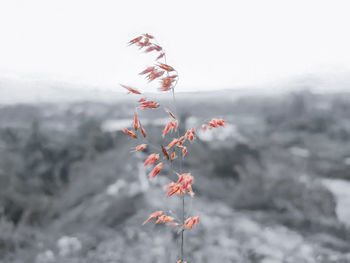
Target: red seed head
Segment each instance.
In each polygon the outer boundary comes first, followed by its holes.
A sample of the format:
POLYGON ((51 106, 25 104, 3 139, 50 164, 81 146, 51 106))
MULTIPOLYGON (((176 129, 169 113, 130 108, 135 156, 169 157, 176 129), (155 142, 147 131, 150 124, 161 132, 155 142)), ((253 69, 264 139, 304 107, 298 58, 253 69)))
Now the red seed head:
POLYGON ((151 67, 147 67, 145 70, 138 74, 142 75, 145 74, 146 74, 151 72, 156 68, 152 66, 151 67))
POLYGON ((159 163, 159 165, 158 163, 150 173, 149 176, 150 179, 152 179, 157 176, 157 175, 163 168, 163 163, 159 163))
POLYGON ((140 36, 135 38, 131 40, 130 40, 128 44, 131 45, 132 45, 138 42, 142 39, 142 36, 140 36))
POLYGON ((143 222, 143 225, 160 216, 163 214, 163 211, 157 211, 153 213, 152 213, 147 220, 143 222))
POLYGON ((171 159, 170 158, 169 155, 166 150, 166 149, 162 146, 161 145, 162 151, 167 160, 171 159))
POLYGON ((154 154, 150 154, 144 163, 144 166, 153 165, 159 158, 160 157, 159 154, 153 153, 154 154))
POLYGON ((157 66, 169 72, 174 71, 174 68, 166 64, 161 64, 163 63, 160 64, 157 66))
POLYGON ((147 33, 145 33, 144 36, 150 39, 153 39, 155 37, 147 33))
POLYGON ((156 59, 157 60, 162 59, 160 58, 164 57, 165 53, 161 53, 156 59))
POLYGON ((120 84, 121 86, 129 91, 129 93, 140 94, 141 94, 139 91, 128 86, 120 84))
POLYGON ((144 138, 145 136, 146 138, 146 133, 142 126, 140 121, 139 120, 139 124, 141 132, 144 138))
POLYGON ((132 131, 129 130, 125 128, 122 128, 122 129, 124 132, 125 133, 131 137, 133 138, 137 138, 136 134, 132 131))
POLYGON ((137 117, 137 113, 135 111, 133 121, 134 129, 136 132, 139 127, 139 122, 137 117))

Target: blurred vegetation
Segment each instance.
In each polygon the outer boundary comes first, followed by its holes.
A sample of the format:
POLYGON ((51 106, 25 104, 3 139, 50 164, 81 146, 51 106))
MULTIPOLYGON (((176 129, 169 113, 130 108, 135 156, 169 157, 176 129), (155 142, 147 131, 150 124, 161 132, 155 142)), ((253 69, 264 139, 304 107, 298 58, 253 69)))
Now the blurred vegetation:
MULTIPOLYGON (((205 104, 200 100, 184 101, 179 105, 182 123, 190 123, 190 112, 198 112, 199 117, 194 124, 207 120, 205 116, 222 116, 233 126, 232 131, 224 136, 219 133, 210 141, 198 136, 195 144, 188 147, 189 153, 185 160, 184 169, 190 169, 195 176, 196 207, 203 215, 203 225, 190 237, 188 246, 193 249, 189 257, 198 262, 207 262, 203 252, 213 246, 211 239, 219 244, 215 254, 223 263, 235 258, 236 262, 259 262, 268 256, 251 244, 253 238, 267 238, 263 234, 267 228, 274 229, 276 235, 291 234, 304 245, 314 244, 318 262, 328 262, 330 255, 337 255, 340 263, 350 250, 348 228, 338 220, 336 212, 336 200, 333 195, 322 183, 322 178, 333 178, 350 179, 350 147, 346 143, 350 135, 350 122, 346 118, 350 113, 350 96, 320 95, 305 91, 277 97, 243 97, 236 100, 210 101, 205 104), (235 224, 247 224, 258 230, 254 233, 237 231, 235 224), (206 240, 201 246, 195 239, 206 240), (223 244, 227 234, 230 242, 223 244), (220 232, 214 225, 225 229, 220 232)), ((85 103, 66 107, 22 105, 0 108, 0 216, 0 258, 5 258, 7 262, 49 262, 54 255, 56 262, 110 262, 113 258, 118 262, 137 262, 138 256, 150 252, 149 257, 143 262, 163 262, 166 257, 176 257, 168 250, 152 251, 152 239, 156 237, 149 228, 140 229, 140 224, 150 211, 162 205, 160 185, 151 185, 152 191, 146 191, 142 178, 147 176, 139 167, 147 152, 130 155, 131 148, 138 144, 117 130, 105 130, 104 123, 108 120, 118 120, 120 116, 129 117, 131 105, 117 106, 85 103), (60 246, 66 242, 76 242, 76 252, 64 252, 60 246), (50 109, 50 118, 44 114, 45 109, 50 109), (88 107, 90 115, 80 110, 88 107), (151 239, 148 243, 141 242, 147 237, 151 239), (125 259, 117 259, 124 252, 125 259), (65 236, 78 237, 78 242, 74 239, 65 236)), ((150 140, 156 140, 162 128, 151 122, 145 125, 150 140)), ((165 232, 157 242, 171 246, 177 242, 175 237, 165 232)), ((165 176, 159 182, 162 186, 171 174, 164 171, 165 176)), ((153 120, 146 111, 143 118, 153 120)), ((163 229, 160 225, 155 230, 163 233, 163 229)), ((170 204, 176 211, 176 204, 169 200, 170 204)), ((309 258, 316 258, 314 253, 309 258)), ((290 254, 281 248, 283 253, 290 254)))

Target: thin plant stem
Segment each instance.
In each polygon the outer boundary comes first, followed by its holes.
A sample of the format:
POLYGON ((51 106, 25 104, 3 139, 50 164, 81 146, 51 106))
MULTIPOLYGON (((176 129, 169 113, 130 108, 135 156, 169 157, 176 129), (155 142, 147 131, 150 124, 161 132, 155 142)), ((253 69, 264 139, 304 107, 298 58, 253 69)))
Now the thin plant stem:
MULTIPOLYGON (((177 131, 177 135, 179 139, 180 137, 180 131, 179 133, 181 123, 180 123, 178 114, 177 109, 175 93, 175 88, 173 88, 177 85, 178 79, 175 84, 171 89, 172 93, 173 102, 175 114, 179 122, 179 125, 177 131)), ((181 236, 180 255, 181 255, 180 258, 183 263, 184 259, 184 230, 181 231, 181 236)), ((185 195, 182 195, 182 225, 184 225, 185 221, 185 195)), ((180 168, 180 172, 182 172, 183 166, 183 158, 179 158, 180 168)), ((164 53, 164 63, 167 64, 166 55, 165 50, 164 53)), ((180 152, 179 150, 180 154, 177 155, 179 156, 181 155, 181 150, 180 152)), ((169 76, 169 74, 167 71, 167 75, 169 76)))
MULTIPOLYGON (((180 248, 181 254, 181 260, 183 263, 184 257, 184 230, 182 230, 181 233, 181 244, 180 248)), ((182 225, 184 225, 185 221, 185 195, 182 195, 182 225)), ((172 87, 172 92, 174 107, 175 113, 178 118, 176 103, 176 99, 175 96, 174 87, 172 87)), ((182 172, 183 164, 183 158, 179 158, 180 166, 180 172, 182 172)), ((179 129, 181 129, 178 126, 177 133, 178 137, 180 137, 179 129)), ((179 125, 180 127, 180 124, 179 125)))
MULTIPOLYGON (((184 230, 182 230, 181 233, 181 259, 183 263, 184 257, 184 230)), ((185 195, 182 195, 182 225, 184 225, 185 221, 185 195)))
MULTIPOLYGON (((174 106, 175 115, 177 118, 178 119, 179 117, 177 111, 175 93, 174 88, 177 84, 178 80, 177 79, 175 85, 173 85, 171 89, 172 93, 173 102, 174 106)), ((184 257, 184 230, 182 230, 181 233, 181 247, 180 245, 181 260, 183 263, 184 257)), ((185 195, 182 195, 182 225, 184 225, 185 221, 185 195)), ((179 158, 180 168, 180 172, 182 172, 183 164, 183 158, 179 158)), ((179 122, 177 133, 178 138, 180 138, 180 131, 179 133, 181 123, 179 122)), ((163 51, 164 55, 164 63, 167 64, 166 53, 167 52, 163 51)), ((181 151, 178 151, 178 153, 180 152, 180 154, 177 155, 180 156, 181 154, 181 151)), ((155 40, 158 45, 158 42, 155 38, 155 40)), ((167 72, 168 77, 169 76, 169 72, 167 72)))

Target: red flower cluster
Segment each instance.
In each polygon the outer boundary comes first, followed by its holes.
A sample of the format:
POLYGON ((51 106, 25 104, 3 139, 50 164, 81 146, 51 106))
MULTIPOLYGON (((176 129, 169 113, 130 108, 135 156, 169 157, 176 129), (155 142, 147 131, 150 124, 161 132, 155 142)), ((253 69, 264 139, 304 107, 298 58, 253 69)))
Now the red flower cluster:
POLYGON ((156 224, 163 223, 167 223, 169 225, 174 226, 178 226, 178 223, 174 222, 174 218, 163 214, 163 211, 157 211, 153 213, 152 213, 149 218, 145 221, 144 220, 143 225, 157 218, 156 223, 156 224))
POLYGON ((209 123, 208 121, 209 129, 221 127, 225 127, 227 124, 223 119, 219 119, 213 118, 209 123))
MULTIPOLYGON (((169 76, 169 72, 176 71, 173 67, 167 64, 163 63, 159 63, 154 66, 150 66, 138 74, 142 75, 147 74, 146 78, 150 81, 159 78, 166 72, 167 76, 161 79, 161 87, 158 89, 161 91, 169 91, 172 87, 178 77, 177 74, 169 76)), ((161 58, 165 57, 165 53, 162 47, 151 41, 155 38, 148 34, 144 34, 140 36, 133 39, 129 41, 129 45, 133 45, 133 44, 137 45, 141 49, 145 48, 145 53, 149 53, 153 51, 160 52, 156 59, 157 60, 161 59, 161 58)))
POLYGON ((157 78, 161 77, 164 73, 164 71, 160 71, 156 69, 155 69, 149 73, 146 78, 148 78, 149 81, 152 81, 157 78))
POLYGON ((177 75, 171 75, 173 76, 168 76, 161 79, 162 81, 161 80, 162 86, 158 89, 161 91, 167 91, 171 89, 171 85, 175 82, 175 78, 177 78, 177 75))
POLYGON ((158 217, 163 214, 163 211, 157 211, 153 213, 152 213, 148 219, 143 222, 143 225, 158 217))
POLYGON ((164 129, 163 130, 162 135, 163 137, 170 131, 171 133, 174 129, 175 132, 177 130, 178 122, 176 119, 175 120, 168 122, 164 129))
POLYGON ((148 109, 146 108, 151 109, 158 108, 160 106, 159 103, 149 100, 145 99, 146 98, 141 98, 139 101, 140 105, 140 109, 148 109))
POLYGON ((166 190, 169 190, 167 194, 167 197, 169 197, 175 194, 184 195, 186 192, 187 189, 189 193, 192 198, 194 195, 194 193, 192 189, 193 177, 190 173, 186 173, 182 174, 181 175, 177 173, 177 174, 179 178, 177 182, 172 182, 166 186, 165 187, 166 190))
POLYGON ((194 138, 195 130, 196 129, 192 128, 190 129, 186 132, 185 137, 187 139, 191 142, 193 142, 194 138))
MULTIPOLYGON (((176 166, 177 162, 183 162, 182 158, 175 162, 177 155, 184 157, 188 152, 187 147, 183 145, 187 141, 193 142, 195 137, 196 132, 194 128, 188 129, 184 135, 180 137, 178 127, 179 123, 175 115, 168 109, 165 109, 171 118, 165 126, 162 132, 162 138, 174 131, 178 133, 177 138, 172 138, 166 147, 159 145, 159 152, 155 152, 149 155, 144 162, 144 166, 151 166, 155 165, 149 174, 149 179, 153 180, 162 170, 167 163, 172 170, 177 173, 178 179, 176 182, 172 182, 165 186, 165 190, 167 190, 167 197, 175 195, 180 195, 184 196, 187 192, 191 197, 195 196, 192 187, 194 179, 191 173, 178 173, 174 170, 176 166), (163 154, 164 162, 155 163, 159 162, 161 152, 163 154), (169 151, 172 151, 170 155, 169 151)), ((158 52, 158 55, 155 61, 164 58, 164 63, 156 63, 152 66, 148 66, 146 69, 139 73, 139 75, 145 75, 149 82, 159 78, 161 84, 160 91, 167 91, 172 90, 173 92, 178 80, 178 75, 175 69, 166 63, 166 56, 162 47, 157 44, 158 43, 153 36, 146 33, 131 40, 128 44, 137 46, 142 49, 147 53, 158 52), (170 75, 170 72, 175 72, 175 74, 170 75)), ((164 214, 163 211, 157 211, 150 215, 148 219, 143 222, 143 225, 155 219, 157 224, 164 223, 173 226, 179 226, 180 222, 176 222, 175 218, 164 214)), ((123 131, 130 137, 141 140, 146 140, 136 134, 141 133, 145 139, 146 133, 135 111, 133 118, 132 124, 134 131, 123 128, 123 131)), ((144 97, 138 100, 140 109, 155 109, 160 107, 160 104, 144 97)), ((186 229, 192 229, 193 226, 199 223, 199 216, 194 217, 190 217, 185 221, 181 222, 182 226, 178 232, 182 232, 186 229)), ((209 123, 201 125, 202 130, 206 130, 208 125, 209 129, 226 126, 226 122, 221 119, 212 119, 209 123)), ((148 140, 147 143, 142 143, 135 147, 134 152, 142 151, 149 145, 155 148, 148 140)), ((124 85, 120 85, 131 93, 139 95, 142 94, 138 90, 124 85)), ((187 263, 181 259, 176 263, 187 263)))
POLYGON ((191 217, 186 220, 184 226, 183 224, 182 230, 186 229, 185 228, 189 229, 193 229, 192 228, 194 225, 199 223, 199 216, 195 216, 197 217, 191 217))

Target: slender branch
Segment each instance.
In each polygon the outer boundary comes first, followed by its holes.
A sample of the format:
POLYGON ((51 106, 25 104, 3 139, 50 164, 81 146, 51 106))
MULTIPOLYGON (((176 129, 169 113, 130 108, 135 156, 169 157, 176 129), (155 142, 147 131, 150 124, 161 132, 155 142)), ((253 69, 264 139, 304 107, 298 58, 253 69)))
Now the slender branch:
MULTIPOLYGON (((181 245, 180 249, 181 253, 181 260, 183 263, 184 257, 184 230, 182 230, 181 233, 181 245)), ((185 195, 182 195, 182 225, 184 225, 185 221, 185 195)), ((176 100, 175 96, 174 87, 172 87, 172 92, 174 107, 176 116, 178 117, 177 113, 176 100)), ((180 164, 180 172, 182 172, 183 166, 183 158, 179 158, 180 164)), ((177 130, 178 137, 180 137, 179 128, 180 130, 179 126, 177 130)), ((180 124, 179 125, 180 127, 180 124)))
MULTIPOLYGON (((181 260, 183 263, 184 257, 184 230, 182 230, 181 233, 181 245, 180 249, 181 253, 181 260)), ((182 195, 182 225, 184 225, 185 221, 185 195, 182 195)), ((176 117, 178 118, 176 103, 175 93, 174 90, 174 85, 172 88, 172 93, 174 108, 176 117)), ((180 166, 180 172, 182 172, 183 166, 183 158, 179 158, 180 166)), ((179 132, 181 123, 179 121, 179 126, 177 130, 178 139, 180 137, 180 133, 179 132)))

